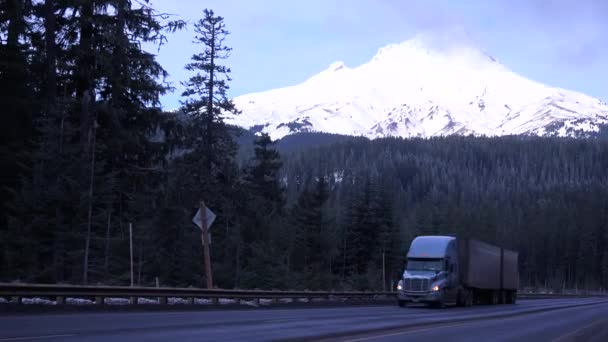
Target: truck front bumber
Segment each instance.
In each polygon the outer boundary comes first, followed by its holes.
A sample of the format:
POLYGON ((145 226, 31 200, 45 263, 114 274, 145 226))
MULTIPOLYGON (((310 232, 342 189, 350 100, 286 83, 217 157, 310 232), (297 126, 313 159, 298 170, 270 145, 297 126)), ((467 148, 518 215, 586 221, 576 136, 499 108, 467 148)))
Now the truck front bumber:
POLYGON ((416 292, 409 292, 401 290, 402 291, 398 291, 398 299, 402 301, 410 302, 415 303, 428 303, 439 302, 441 299, 441 291, 416 292))

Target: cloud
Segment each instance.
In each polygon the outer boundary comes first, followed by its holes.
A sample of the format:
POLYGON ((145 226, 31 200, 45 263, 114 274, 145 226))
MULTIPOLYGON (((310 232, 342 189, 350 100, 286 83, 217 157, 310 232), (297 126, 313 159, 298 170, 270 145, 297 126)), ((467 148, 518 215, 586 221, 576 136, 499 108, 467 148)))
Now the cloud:
POLYGON ((590 64, 599 62, 608 56, 608 42, 606 38, 608 31, 608 22, 606 18, 608 11, 608 1, 600 0, 502 0, 498 3, 496 17, 506 26, 510 25, 516 27, 517 35, 524 41, 535 40, 540 48, 547 49, 546 54, 555 62, 572 66, 576 65, 584 67, 590 64))
MULTIPOLYGON (((246 1, 238 0, 153 0, 166 11, 179 14, 187 19, 196 20, 202 15, 202 9, 206 7, 225 17, 228 28, 232 33, 226 41, 234 50, 229 62, 232 67, 234 80, 231 95, 263 90, 296 83, 327 67, 332 61, 343 60, 351 67, 367 62, 382 46, 407 40, 422 32, 433 37, 432 44, 436 47, 444 47, 456 43, 472 44, 481 47, 514 71, 542 82, 587 90, 587 86, 608 73, 602 62, 608 58, 608 20, 603 19, 608 13, 608 0, 338 0, 319 0, 297 1, 273 0, 246 1)), ((167 66, 174 80, 183 80, 187 75, 182 68, 194 50, 191 43, 192 28, 170 37, 169 47, 161 52, 161 62, 167 66)))

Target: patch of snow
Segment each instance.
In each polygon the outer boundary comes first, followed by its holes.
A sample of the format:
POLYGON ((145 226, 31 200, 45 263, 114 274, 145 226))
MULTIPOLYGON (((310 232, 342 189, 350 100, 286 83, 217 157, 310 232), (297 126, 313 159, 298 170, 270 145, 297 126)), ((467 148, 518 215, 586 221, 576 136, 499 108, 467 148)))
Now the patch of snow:
POLYGON ((220 298, 219 300, 219 304, 225 305, 230 304, 235 304, 238 302, 234 299, 230 299, 220 298))
POLYGON ((204 305, 209 305, 213 304, 213 301, 210 299, 198 298, 194 298, 194 302, 195 304, 204 305))
POLYGON ((256 307, 260 306, 254 301, 256 300, 249 300, 251 301, 243 300, 241 301, 241 305, 246 305, 256 307))
POLYGON ((344 177, 344 170, 339 170, 341 171, 335 171, 333 177, 334 175, 334 179, 335 183, 341 183, 343 181, 344 177))
POLYGON ((109 305, 126 305, 130 304, 130 303, 129 299, 123 298, 104 298, 104 304, 109 305))
POLYGON ((279 299, 279 302, 282 303, 292 303, 293 301, 293 299, 291 298, 283 298, 279 299))
POLYGON ((159 303, 158 299, 140 298, 137 299, 137 304, 159 304, 159 303))
POLYGON ((80 298, 71 298, 69 297, 65 299, 65 303, 67 304, 74 305, 91 305, 96 303, 93 300, 80 298))
POLYGON ((297 301, 303 303, 308 303, 309 301, 309 299, 307 298, 298 298, 297 301))
POLYGON ((260 305, 269 305, 273 303, 273 300, 271 299, 260 299, 260 305))
POLYGON ((0 297, 0 304, 6 304, 10 302, 5 298, 1 297, 0 297))
POLYGON ((182 298, 173 297, 169 297, 167 301, 168 304, 171 305, 188 304, 188 302, 186 299, 182 298))
POLYGON ((57 304, 56 301, 52 301, 47 299, 40 298, 34 297, 36 298, 22 298, 22 304, 26 304, 30 305, 34 304, 35 305, 55 305, 57 304))

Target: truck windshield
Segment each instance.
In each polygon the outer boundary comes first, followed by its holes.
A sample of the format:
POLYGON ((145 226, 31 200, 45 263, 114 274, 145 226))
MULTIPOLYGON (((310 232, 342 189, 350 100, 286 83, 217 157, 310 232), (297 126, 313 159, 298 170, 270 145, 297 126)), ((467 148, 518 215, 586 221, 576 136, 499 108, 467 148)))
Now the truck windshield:
POLYGON ((443 259, 408 259, 407 268, 408 271, 439 271, 443 270, 443 259))

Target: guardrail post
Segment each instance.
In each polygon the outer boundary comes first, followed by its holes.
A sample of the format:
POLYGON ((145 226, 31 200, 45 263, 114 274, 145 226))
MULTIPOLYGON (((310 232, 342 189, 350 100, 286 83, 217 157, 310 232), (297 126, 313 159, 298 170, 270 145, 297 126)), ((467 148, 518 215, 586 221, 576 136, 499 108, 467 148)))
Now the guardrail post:
POLYGON ((165 296, 161 296, 163 297, 159 297, 159 304, 163 305, 167 305, 167 297, 165 296))
POLYGON ((194 302, 194 297, 187 297, 186 300, 187 300, 187 304, 191 305, 194 304, 195 300, 194 302))
POLYGON ((15 304, 20 304, 22 303, 21 298, 20 296, 13 296, 11 299, 11 301, 17 303, 15 304))
POLYGON ((261 305, 260 304, 260 298, 255 298, 254 300, 254 304, 257 306, 261 305))
POLYGON ((64 305, 65 303, 65 297, 63 296, 56 296, 56 304, 59 305, 64 305))
POLYGON ((131 296, 129 299, 129 304, 133 305, 138 304, 137 300, 138 298, 134 296, 131 296))
POLYGON ((100 296, 96 296, 95 299, 95 304, 98 305, 104 305, 104 297, 100 296))

